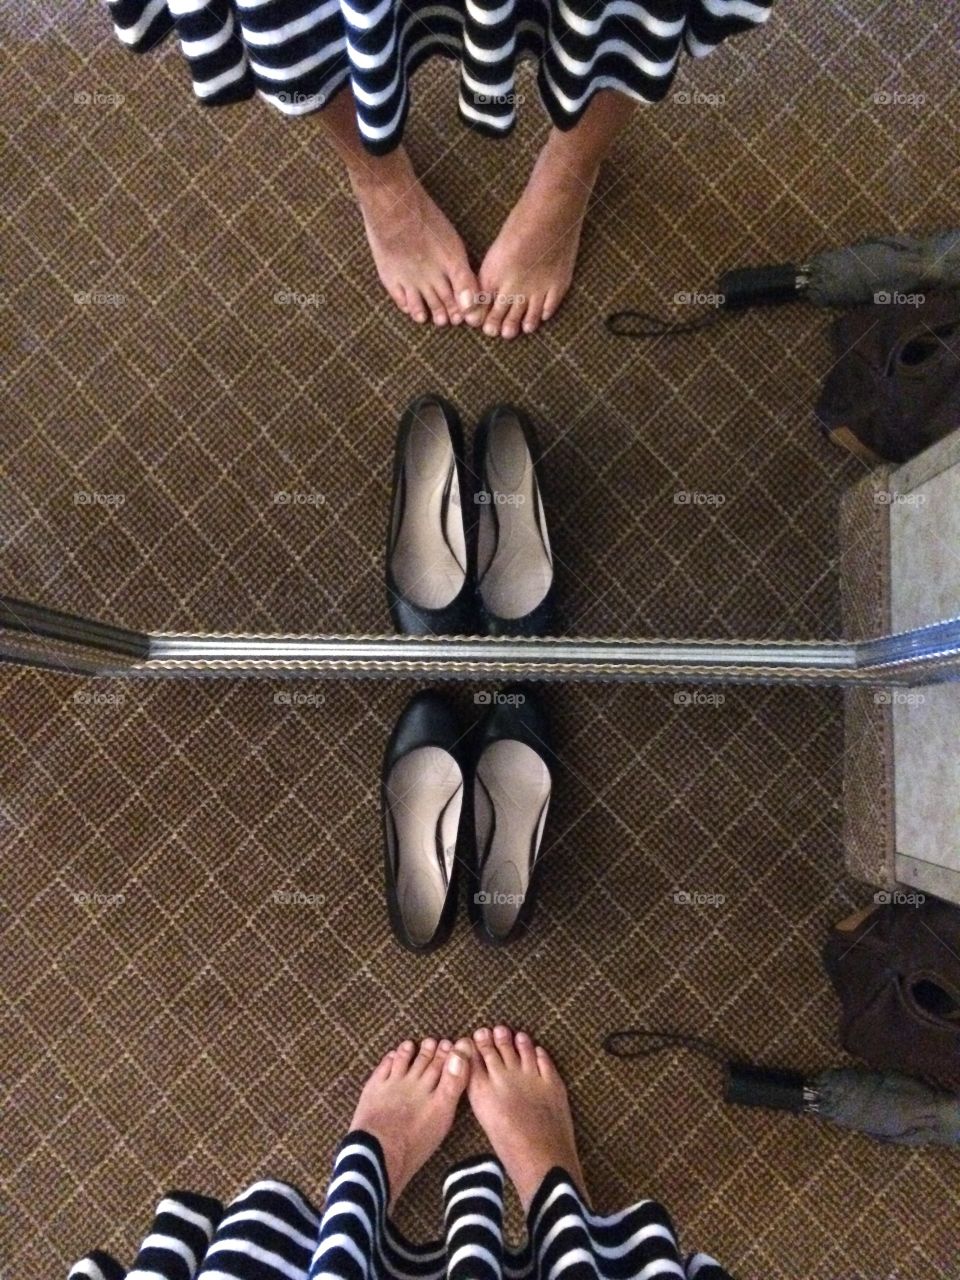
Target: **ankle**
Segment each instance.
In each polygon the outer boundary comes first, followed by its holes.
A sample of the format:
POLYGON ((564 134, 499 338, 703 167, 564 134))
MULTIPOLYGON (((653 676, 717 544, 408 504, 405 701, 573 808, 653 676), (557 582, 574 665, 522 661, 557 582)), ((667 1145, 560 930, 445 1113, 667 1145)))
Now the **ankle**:
POLYGON ((387 1210, 391 1210, 399 1198, 409 1181, 405 1173, 405 1163, 402 1145, 395 1142, 389 1133, 381 1130, 379 1126, 372 1125, 367 1131, 375 1137, 380 1146, 387 1186, 387 1210))
POLYGON ((418 182, 408 155, 401 146, 384 156, 364 159, 347 164, 348 177, 355 196, 368 199, 381 195, 395 195, 399 191, 405 191, 418 182))
POLYGON ((536 168, 542 176, 547 177, 555 184, 580 193, 591 190, 596 181, 600 166, 600 158, 594 154, 588 154, 566 134, 554 128, 549 135, 537 158, 536 168))
POLYGON ((586 1192, 578 1162, 574 1162, 573 1168, 559 1158, 545 1160, 537 1164, 533 1164, 512 1179, 525 1216, 529 1216, 531 1208, 541 1188, 550 1174, 556 1170, 575 1191, 585 1205, 589 1206, 589 1199, 586 1192))
POLYGON ((545 1165, 542 1167, 534 1166, 525 1171, 523 1175, 515 1175, 513 1179, 515 1189, 519 1198, 524 1216, 529 1217, 532 1205, 539 1190, 553 1165, 545 1165))

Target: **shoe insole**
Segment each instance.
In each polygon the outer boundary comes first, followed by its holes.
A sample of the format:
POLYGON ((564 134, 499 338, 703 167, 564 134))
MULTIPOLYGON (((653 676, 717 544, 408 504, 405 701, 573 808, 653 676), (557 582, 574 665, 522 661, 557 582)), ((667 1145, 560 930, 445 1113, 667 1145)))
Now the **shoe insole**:
POLYGON ((919 1006, 934 1017, 960 1024, 960 1002, 957 997, 934 979, 922 979, 913 983, 912 992, 914 999, 919 1006))
POLYGON ((904 344, 899 354, 900 363, 908 367, 922 365, 934 355, 939 356, 945 348, 949 350, 948 343, 956 339, 958 327, 954 324, 949 323, 931 328, 928 332, 916 335, 904 344))
POLYGON ((439 405, 428 405, 422 409, 409 434, 401 469, 404 497, 400 526, 394 531, 391 565, 396 585, 403 596, 417 606, 433 609, 444 607, 452 601, 463 587, 466 571, 466 550, 458 473, 447 426, 439 405))
POLYGON ((395 870, 396 893, 401 916, 410 939, 418 946, 428 942, 435 932, 439 923, 454 862, 463 795, 463 777, 459 766, 451 754, 440 747, 424 746, 409 752, 392 769, 386 782, 386 801, 391 821, 387 822, 388 846, 395 870))
POLYGON ((531 748, 515 739, 496 741, 483 751, 476 769, 475 822, 478 851, 481 858, 480 890, 485 896, 484 915, 492 932, 504 936, 512 927, 528 892, 546 818, 551 792, 550 774, 542 758, 531 748))
POLYGON ((486 608, 500 618, 517 618, 526 615, 544 599, 553 579, 553 565, 546 530, 541 531, 540 497, 533 465, 520 424, 512 414, 502 414, 495 419, 489 431, 485 480, 488 486, 489 501, 480 506, 478 537, 479 590, 486 608))

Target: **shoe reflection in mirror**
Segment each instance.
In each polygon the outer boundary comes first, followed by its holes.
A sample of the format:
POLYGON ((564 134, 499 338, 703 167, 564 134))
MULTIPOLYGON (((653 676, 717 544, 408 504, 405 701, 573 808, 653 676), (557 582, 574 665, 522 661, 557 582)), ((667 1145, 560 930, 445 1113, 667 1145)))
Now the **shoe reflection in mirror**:
POLYGON ((475 846, 469 906, 475 926, 483 940, 497 946, 514 940, 526 930, 534 911, 540 867, 540 852, 552 791, 551 759, 553 755, 546 717, 536 696, 525 686, 512 686, 494 695, 496 700, 479 731, 472 789, 472 814, 475 846))
POLYGON ((457 854, 464 793, 464 779, 460 741, 463 733, 451 705, 438 693, 424 692, 411 699, 398 721, 386 749, 382 771, 381 796, 384 833, 385 885, 389 919, 397 940, 408 949, 425 953, 445 943, 452 929, 457 902, 457 854))

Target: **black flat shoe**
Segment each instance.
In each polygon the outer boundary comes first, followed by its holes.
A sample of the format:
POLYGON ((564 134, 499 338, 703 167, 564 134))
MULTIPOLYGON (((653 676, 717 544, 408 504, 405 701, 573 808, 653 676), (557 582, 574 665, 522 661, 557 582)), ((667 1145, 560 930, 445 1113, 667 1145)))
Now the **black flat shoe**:
POLYGON ((478 506, 477 547, 477 594, 479 621, 484 632, 491 635, 534 636, 548 633, 554 622, 554 567, 542 504, 538 459, 540 454, 532 424, 523 411, 507 403, 490 408, 478 425, 474 447, 474 468, 479 489, 474 499, 478 506))
POLYGON ((437 395, 424 395, 412 402, 404 412, 398 428, 394 462, 392 512, 386 556, 386 585, 392 619, 398 632, 415 635, 455 635, 475 632, 475 609, 462 504, 466 491, 463 468, 463 432, 455 408, 437 395))
POLYGON ((499 947, 513 941, 525 931, 534 913, 540 866, 540 848, 552 790, 552 752, 547 721, 538 699, 525 686, 512 686, 492 696, 497 700, 479 729, 471 789, 474 846, 467 906, 480 940, 499 947))
POLYGON ((435 950, 449 938, 457 906, 457 872, 460 822, 464 795, 464 759, 459 743, 463 732, 451 705, 439 694, 424 691, 411 699, 398 720, 386 748, 382 770, 381 797, 385 844, 385 884, 389 919, 396 938, 405 948, 423 953, 435 950))

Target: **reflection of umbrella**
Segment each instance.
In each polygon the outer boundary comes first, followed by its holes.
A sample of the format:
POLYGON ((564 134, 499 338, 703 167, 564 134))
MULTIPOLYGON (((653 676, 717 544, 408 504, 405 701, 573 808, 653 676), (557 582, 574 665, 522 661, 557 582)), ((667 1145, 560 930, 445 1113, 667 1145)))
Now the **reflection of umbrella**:
POLYGON ((918 1080, 892 1072, 878 1072, 849 1068, 831 1069, 809 1078, 799 1073, 774 1069, 732 1060, 720 1046, 700 1038, 637 1029, 611 1033, 603 1043, 607 1052, 618 1057, 641 1058, 679 1047, 723 1063, 726 1069, 725 1100, 730 1103, 812 1114, 844 1128, 860 1132, 884 1142, 913 1146, 931 1144, 960 1145, 960 1096, 936 1090, 918 1080))
MULTIPOLYGON (((802 265, 792 263, 733 269, 721 275, 713 294, 723 311, 741 311, 754 305, 806 300, 820 307, 896 302, 898 295, 912 295, 960 288, 960 230, 951 230, 924 238, 897 236, 862 241, 849 247, 821 252, 802 265)), ((712 312, 708 317, 676 324, 646 313, 627 310, 607 316, 607 329, 620 336, 645 337, 697 329, 716 322, 722 313, 712 312)))

